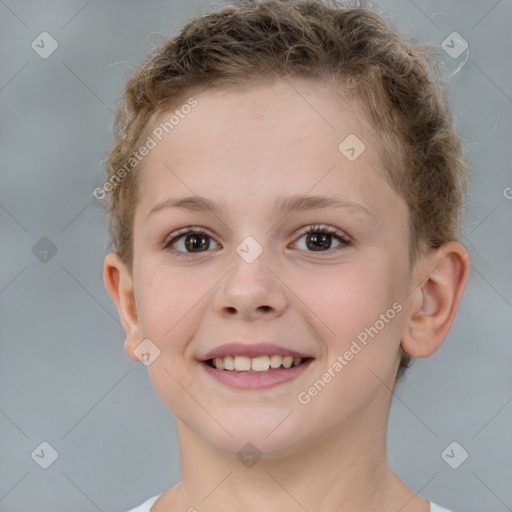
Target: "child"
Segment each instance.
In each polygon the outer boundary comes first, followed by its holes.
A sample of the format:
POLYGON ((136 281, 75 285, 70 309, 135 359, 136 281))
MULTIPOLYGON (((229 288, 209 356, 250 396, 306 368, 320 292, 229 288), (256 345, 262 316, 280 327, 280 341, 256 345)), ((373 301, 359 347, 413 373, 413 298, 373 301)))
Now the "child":
POLYGON ((130 77, 118 115, 116 140, 107 158, 108 180, 97 195, 107 196, 113 252, 106 257, 103 279, 118 308, 126 334, 125 351, 132 360, 144 362, 157 392, 177 418, 182 466, 182 482, 134 509, 138 512, 211 511, 445 512, 407 487, 390 468, 386 456, 386 432, 392 389, 411 358, 427 358, 439 348, 450 330, 469 274, 468 251, 457 241, 467 170, 444 96, 431 75, 433 60, 425 48, 404 42, 373 12, 320 1, 270 1, 243 3, 195 19, 130 77))

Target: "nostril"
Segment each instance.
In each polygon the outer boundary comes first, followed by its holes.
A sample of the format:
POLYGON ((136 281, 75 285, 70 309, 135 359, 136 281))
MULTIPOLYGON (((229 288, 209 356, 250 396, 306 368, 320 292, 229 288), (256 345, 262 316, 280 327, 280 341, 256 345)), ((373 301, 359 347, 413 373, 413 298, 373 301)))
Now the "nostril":
POLYGON ((262 309, 264 311, 268 311, 272 309, 270 306, 263 305, 265 306, 260 306, 259 309, 262 309))

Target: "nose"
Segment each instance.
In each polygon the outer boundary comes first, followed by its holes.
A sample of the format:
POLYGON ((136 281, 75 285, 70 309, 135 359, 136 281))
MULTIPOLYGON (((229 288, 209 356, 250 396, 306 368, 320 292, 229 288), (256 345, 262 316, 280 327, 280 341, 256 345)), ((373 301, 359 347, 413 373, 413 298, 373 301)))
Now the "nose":
POLYGON ((242 320, 253 321, 260 319, 270 319, 282 315, 288 306, 288 299, 285 286, 278 276, 276 270, 269 267, 263 254, 251 263, 246 262, 236 253, 233 259, 233 268, 227 274, 221 285, 217 290, 214 302, 215 312, 224 317, 238 317, 242 320))

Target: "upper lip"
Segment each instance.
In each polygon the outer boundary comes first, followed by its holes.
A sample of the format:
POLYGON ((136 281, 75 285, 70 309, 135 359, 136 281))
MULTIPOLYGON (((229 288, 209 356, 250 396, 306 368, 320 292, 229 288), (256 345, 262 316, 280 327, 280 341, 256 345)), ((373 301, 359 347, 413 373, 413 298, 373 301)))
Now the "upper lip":
POLYGON ((235 356, 246 356, 251 358, 266 355, 289 355, 298 358, 310 358, 312 356, 274 344, 268 343, 249 343, 234 342, 222 345, 213 349, 199 358, 199 360, 206 361, 216 357, 235 356))

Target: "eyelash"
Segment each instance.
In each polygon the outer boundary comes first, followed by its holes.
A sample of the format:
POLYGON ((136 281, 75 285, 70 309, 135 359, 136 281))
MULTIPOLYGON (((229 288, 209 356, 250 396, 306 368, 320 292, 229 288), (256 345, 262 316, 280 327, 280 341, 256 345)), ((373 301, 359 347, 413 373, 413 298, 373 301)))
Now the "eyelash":
MULTIPOLYGON (((313 225, 302 231, 297 240, 310 233, 327 234, 335 238, 340 242, 339 246, 323 251, 317 251, 326 253, 335 251, 353 245, 352 240, 342 232, 336 229, 326 225, 313 225)), ((197 253, 189 252, 184 252, 171 249, 172 245, 182 238, 190 234, 202 235, 213 239, 206 230, 200 227, 186 227, 170 235, 164 242, 164 249, 167 249, 173 252, 175 256, 188 257, 210 251, 198 251, 197 253)), ((316 251, 307 251, 311 253, 316 251)))
MULTIPOLYGON (((190 234, 194 234, 206 236, 212 238, 206 231, 206 230, 200 227, 186 227, 188 228, 183 228, 174 233, 168 236, 164 242, 164 249, 168 249, 176 242, 180 239, 190 234)), ((173 250, 178 253, 183 254, 179 251, 173 250)), ((187 254, 193 254, 192 252, 187 254)))
POLYGON ((305 231, 301 232, 299 239, 306 235, 310 233, 316 233, 327 234, 331 236, 340 242, 340 245, 334 248, 318 252, 324 252, 335 251, 338 249, 352 245, 352 241, 349 237, 339 230, 335 228, 325 225, 313 225, 308 227, 305 231))

